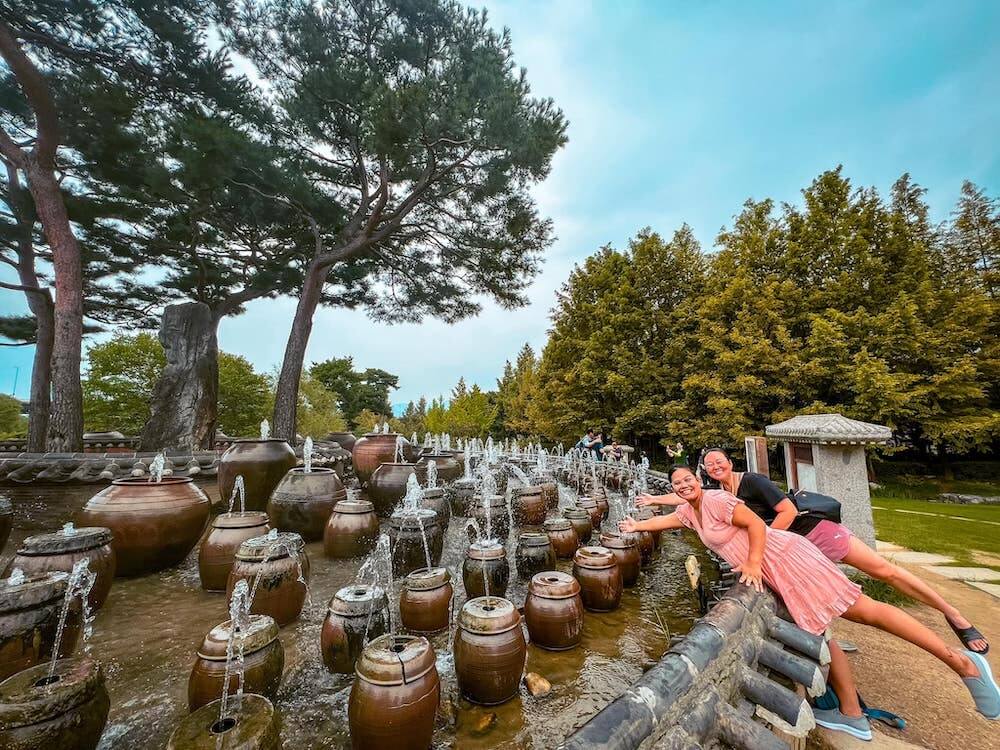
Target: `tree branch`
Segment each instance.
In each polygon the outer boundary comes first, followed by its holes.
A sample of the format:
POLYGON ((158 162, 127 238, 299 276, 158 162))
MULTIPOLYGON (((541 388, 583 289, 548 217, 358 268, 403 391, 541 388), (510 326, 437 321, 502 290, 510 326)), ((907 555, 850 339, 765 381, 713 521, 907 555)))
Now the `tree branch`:
MULTIPOLYGON (((7 23, 0 18, 0 53, 13 72, 35 116, 36 122, 37 139, 33 151, 34 157, 43 168, 50 170, 53 166, 59 138, 59 124, 56 108, 47 84, 41 73, 24 52, 7 23)), ((7 144, 0 142, 7 156, 7 144)))

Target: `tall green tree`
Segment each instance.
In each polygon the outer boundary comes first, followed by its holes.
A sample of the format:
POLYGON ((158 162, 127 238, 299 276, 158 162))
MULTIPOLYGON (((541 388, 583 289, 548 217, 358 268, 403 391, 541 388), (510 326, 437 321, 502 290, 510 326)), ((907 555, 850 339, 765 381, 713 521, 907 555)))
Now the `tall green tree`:
POLYGON ((315 311, 323 301, 323 286, 331 268, 360 259, 370 262, 373 290, 366 304, 376 318, 412 320, 428 313, 452 321, 477 313, 483 294, 510 308, 525 303, 524 292, 551 237, 550 222, 538 216, 529 188, 547 175, 553 154, 565 141, 565 121, 551 101, 531 98, 525 74, 514 66, 509 34, 491 30, 484 14, 447 0, 407 3, 383 0, 365 3, 273 0, 229 5, 226 38, 258 68, 279 106, 277 131, 290 150, 303 155, 303 173, 318 191, 343 208, 344 221, 318 234, 315 249, 306 269, 278 383, 274 419, 276 435, 290 436, 295 423, 296 394, 315 311))
POLYGON ((137 435, 148 418, 152 390, 166 362, 162 347, 153 335, 146 333, 135 335, 118 334, 106 342, 91 345, 87 351, 87 369, 83 383, 85 428, 90 432, 119 431, 126 435, 137 435))
POLYGON ((270 415, 273 403, 273 385, 270 378, 265 374, 256 372, 250 362, 242 356, 220 352, 218 359, 219 385, 218 416, 218 428, 230 437, 251 437, 259 435, 259 424, 270 415))
POLYGON ((312 364, 309 369, 310 376, 320 382, 330 391, 337 394, 339 406, 347 420, 354 422, 362 411, 366 410, 376 414, 391 415, 392 409, 389 398, 390 392, 398 387, 398 376, 377 368, 367 368, 363 370, 355 370, 352 357, 335 358, 312 364))

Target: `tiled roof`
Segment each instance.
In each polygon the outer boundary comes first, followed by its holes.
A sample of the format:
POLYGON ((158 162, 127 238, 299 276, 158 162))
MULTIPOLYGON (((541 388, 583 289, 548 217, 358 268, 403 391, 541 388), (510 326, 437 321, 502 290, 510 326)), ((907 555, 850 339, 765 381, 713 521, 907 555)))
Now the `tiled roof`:
POLYGON ((888 441, 893 434, 888 427, 847 418, 838 413, 828 414, 800 415, 774 425, 767 426, 765 432, 768 437, 786 441, 799 441, 813 443, 836 443, 853 444, 880 443, 888 441))

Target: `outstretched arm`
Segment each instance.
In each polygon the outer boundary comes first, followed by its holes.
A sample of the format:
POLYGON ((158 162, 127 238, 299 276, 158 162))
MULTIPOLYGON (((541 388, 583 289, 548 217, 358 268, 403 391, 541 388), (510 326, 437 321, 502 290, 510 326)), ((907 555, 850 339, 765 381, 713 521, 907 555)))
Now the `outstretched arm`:
POLYGON ((664 516, 654 516, 653 518, 640 521, 630 517, 627 517, 619 523, 619 529, 624 532, 645 531, 658 531, 684 528, 684 524, 680 520, 676 513, 672 513, 664 516))
POLYGON ((749 549, 747 561, 743 564, 733 569, 741 573, 740 582, 752 587, 759 591, 763 591, 762 572, 762 562, 766 540, 767 528, 763 520, 743 504, 739 502, 734 509, 732 519, 733 525, 747 530, 749 538, 749 549))
POLYGON ((686 502, 674 493, 669 493, 664 495, 641 494, 637 496, 636 501, 637 507, 643 507, 651 505, 672 506, 677 506, 686 502))

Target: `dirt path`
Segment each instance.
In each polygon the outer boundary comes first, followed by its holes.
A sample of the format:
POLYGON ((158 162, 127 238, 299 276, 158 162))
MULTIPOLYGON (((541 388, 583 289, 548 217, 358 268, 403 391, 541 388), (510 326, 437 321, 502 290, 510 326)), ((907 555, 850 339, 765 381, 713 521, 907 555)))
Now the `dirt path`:
MULTIPOLYGON (((989 721, 976 712, 968 691, 953 672, 927 653, 901 640, 875 629, 838 619, 834 627, 834 636, 857 643, 860 651, 849 656, 861 694, 868 705, 900 714, 907 722, 907 727, 902 733, 877 724, 878 731, 933 750, 984 750, 1000 747, 1000 721, 989 721)), ((992 644, 988 657, 994 675, 1000 674, 1000 600, 963 583, 944 579, 919 566, 905 566, 910 570, 934 586, 985 634, 992 644)), ((916 605, 907 609, 915 617, 943 637, 949 645, 961 645, 937 611, 923 605, 916 605)))

